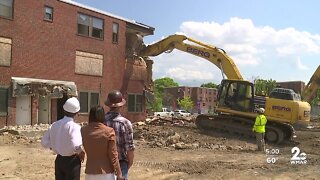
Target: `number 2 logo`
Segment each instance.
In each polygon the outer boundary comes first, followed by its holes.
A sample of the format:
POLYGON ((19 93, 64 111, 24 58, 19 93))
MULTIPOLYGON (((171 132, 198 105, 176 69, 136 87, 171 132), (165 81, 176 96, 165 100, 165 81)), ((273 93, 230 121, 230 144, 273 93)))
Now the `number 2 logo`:
POLYGON ((293 153, 293 155, 291 159, 292 160, 301 160, 300 156, 299 158, 300 150, 298 147, 294 147, 291 149, 291 153, 293 153))
POLYGON ((295 160, 299 161, 300 160, 305 160, 306 158, 306 153, 300 153, 300 149, 297 147, 293 147, 291 150, 291 152, 293 155, 291 159, 291 160, 295 160))

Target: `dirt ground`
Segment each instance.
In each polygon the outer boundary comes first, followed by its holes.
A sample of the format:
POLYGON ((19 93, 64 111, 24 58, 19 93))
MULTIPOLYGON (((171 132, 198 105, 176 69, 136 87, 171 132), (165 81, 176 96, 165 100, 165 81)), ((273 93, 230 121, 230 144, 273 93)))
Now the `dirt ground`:
MULTIPOLYGON (((192 123, 184 124, 147 124, 142 123, 134 125, 136 149, 134 166, 130 170, 129 178, 134 180, 147 179, 157 179, 161 180, 168 179, 178 180, 197 179, 264 179, 277 179, 281 180, 290 179, 320 179, 320 132, 319 123, 314 123, 315 128, 308 130, 303 130, 297 131, 297 137, 294 142, 290 142, 280 145, 267 144, 267 148, 274 154, 267 154, 255 151, 256 147, 254 140, 236 135, 232 135, 221 132, 204 132, 197 129, 192 123), (306 153, 306 159, 297 162, 306 164, 292 164, 290 161, 296 152, 292 153, 291 148, 298 147, 301 153, 306 153)), ((42 148, 40 144, 40 139, 43 131, 28 134, 19 132, 19 135, 14 135, 16 131, 4 131, 0 133, 0 179, 25 180, 47 180, 54 179, 54 163, 55 155, 51 152, 42 148)), ((83 163, 82 176, 84 180, 84 169, 85 163, 83 163)))

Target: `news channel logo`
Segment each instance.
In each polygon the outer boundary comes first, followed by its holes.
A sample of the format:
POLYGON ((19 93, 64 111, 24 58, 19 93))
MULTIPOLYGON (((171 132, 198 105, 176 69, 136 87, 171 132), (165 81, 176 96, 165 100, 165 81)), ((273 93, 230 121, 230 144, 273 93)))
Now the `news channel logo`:
MULTIPOLYGON (((291 150, 292 155, 290 161, 291 164, 295 164, 299 165, 303 164, 307 164, 307 157, 306 153, 302 152, 301 151, 299 147, 293 147, 291 150)), ((265 152, 267 156, 267 158, 266 160, 268 164, 274 164, 278 161, 281 154, 280 151, 280 149, 275 148, 273 149, 266 149, 265 152)))
POLYGON ((296 147, 293 147, 291 150, 292 156, 290 162, 292 164, 307 164, 307 157, 306 153, 300 151, 300 148, 296 147))

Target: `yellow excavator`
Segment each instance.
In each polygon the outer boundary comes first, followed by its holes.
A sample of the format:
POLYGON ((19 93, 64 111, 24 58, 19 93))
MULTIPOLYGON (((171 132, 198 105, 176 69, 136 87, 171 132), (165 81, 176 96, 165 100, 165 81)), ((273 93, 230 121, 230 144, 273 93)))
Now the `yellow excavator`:
POLYGON ((140 57, 156 56, 164 52, 171 52, 174 48, 182 51, 205 59, 217 66, 227 78, 223 78, 219 87, 216 111, 216 115, 212 115, 202 114, 197 116, 196 121, 197 127, 203 129, 220 129, 234 133, 238 133, 244 135, 252 136, 251 130, 255 119, 257 115, 256 110, 261 107, 265 108, 265 114, 268 120, 267 126, 266 137, 267 141, 274 143, 280 143, 284 141, 291 140, 295 135, 294 125, 299 124, 307 125, 310 120, 310 104, 301 100, 300 96, 290 89, 276 88, 271 92, 270 97, 260 96, 255 95, 255 91, 254 84, 248 81, 244 80, 233 60, 227 54, 224 50, 211 45, 206 44, 182 35, 172 35, 146 47, 145 44, 137 54, 140 57))

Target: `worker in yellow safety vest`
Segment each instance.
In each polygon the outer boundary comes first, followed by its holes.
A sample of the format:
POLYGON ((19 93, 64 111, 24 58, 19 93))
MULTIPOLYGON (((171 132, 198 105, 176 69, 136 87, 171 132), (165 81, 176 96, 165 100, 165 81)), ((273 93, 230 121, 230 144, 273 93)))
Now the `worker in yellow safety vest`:
POLYGON ((265 151, 265 143, 264 139, 265 135, 265 127, 267 123, 267 119, 265 115, 264 116, 265 109, 263 108, 259 108, 258 111, 258 116, 256 118, 254 126, 253 125, 252 131, 256 133, 256 142, 258 147, 258 151, 265 151))

